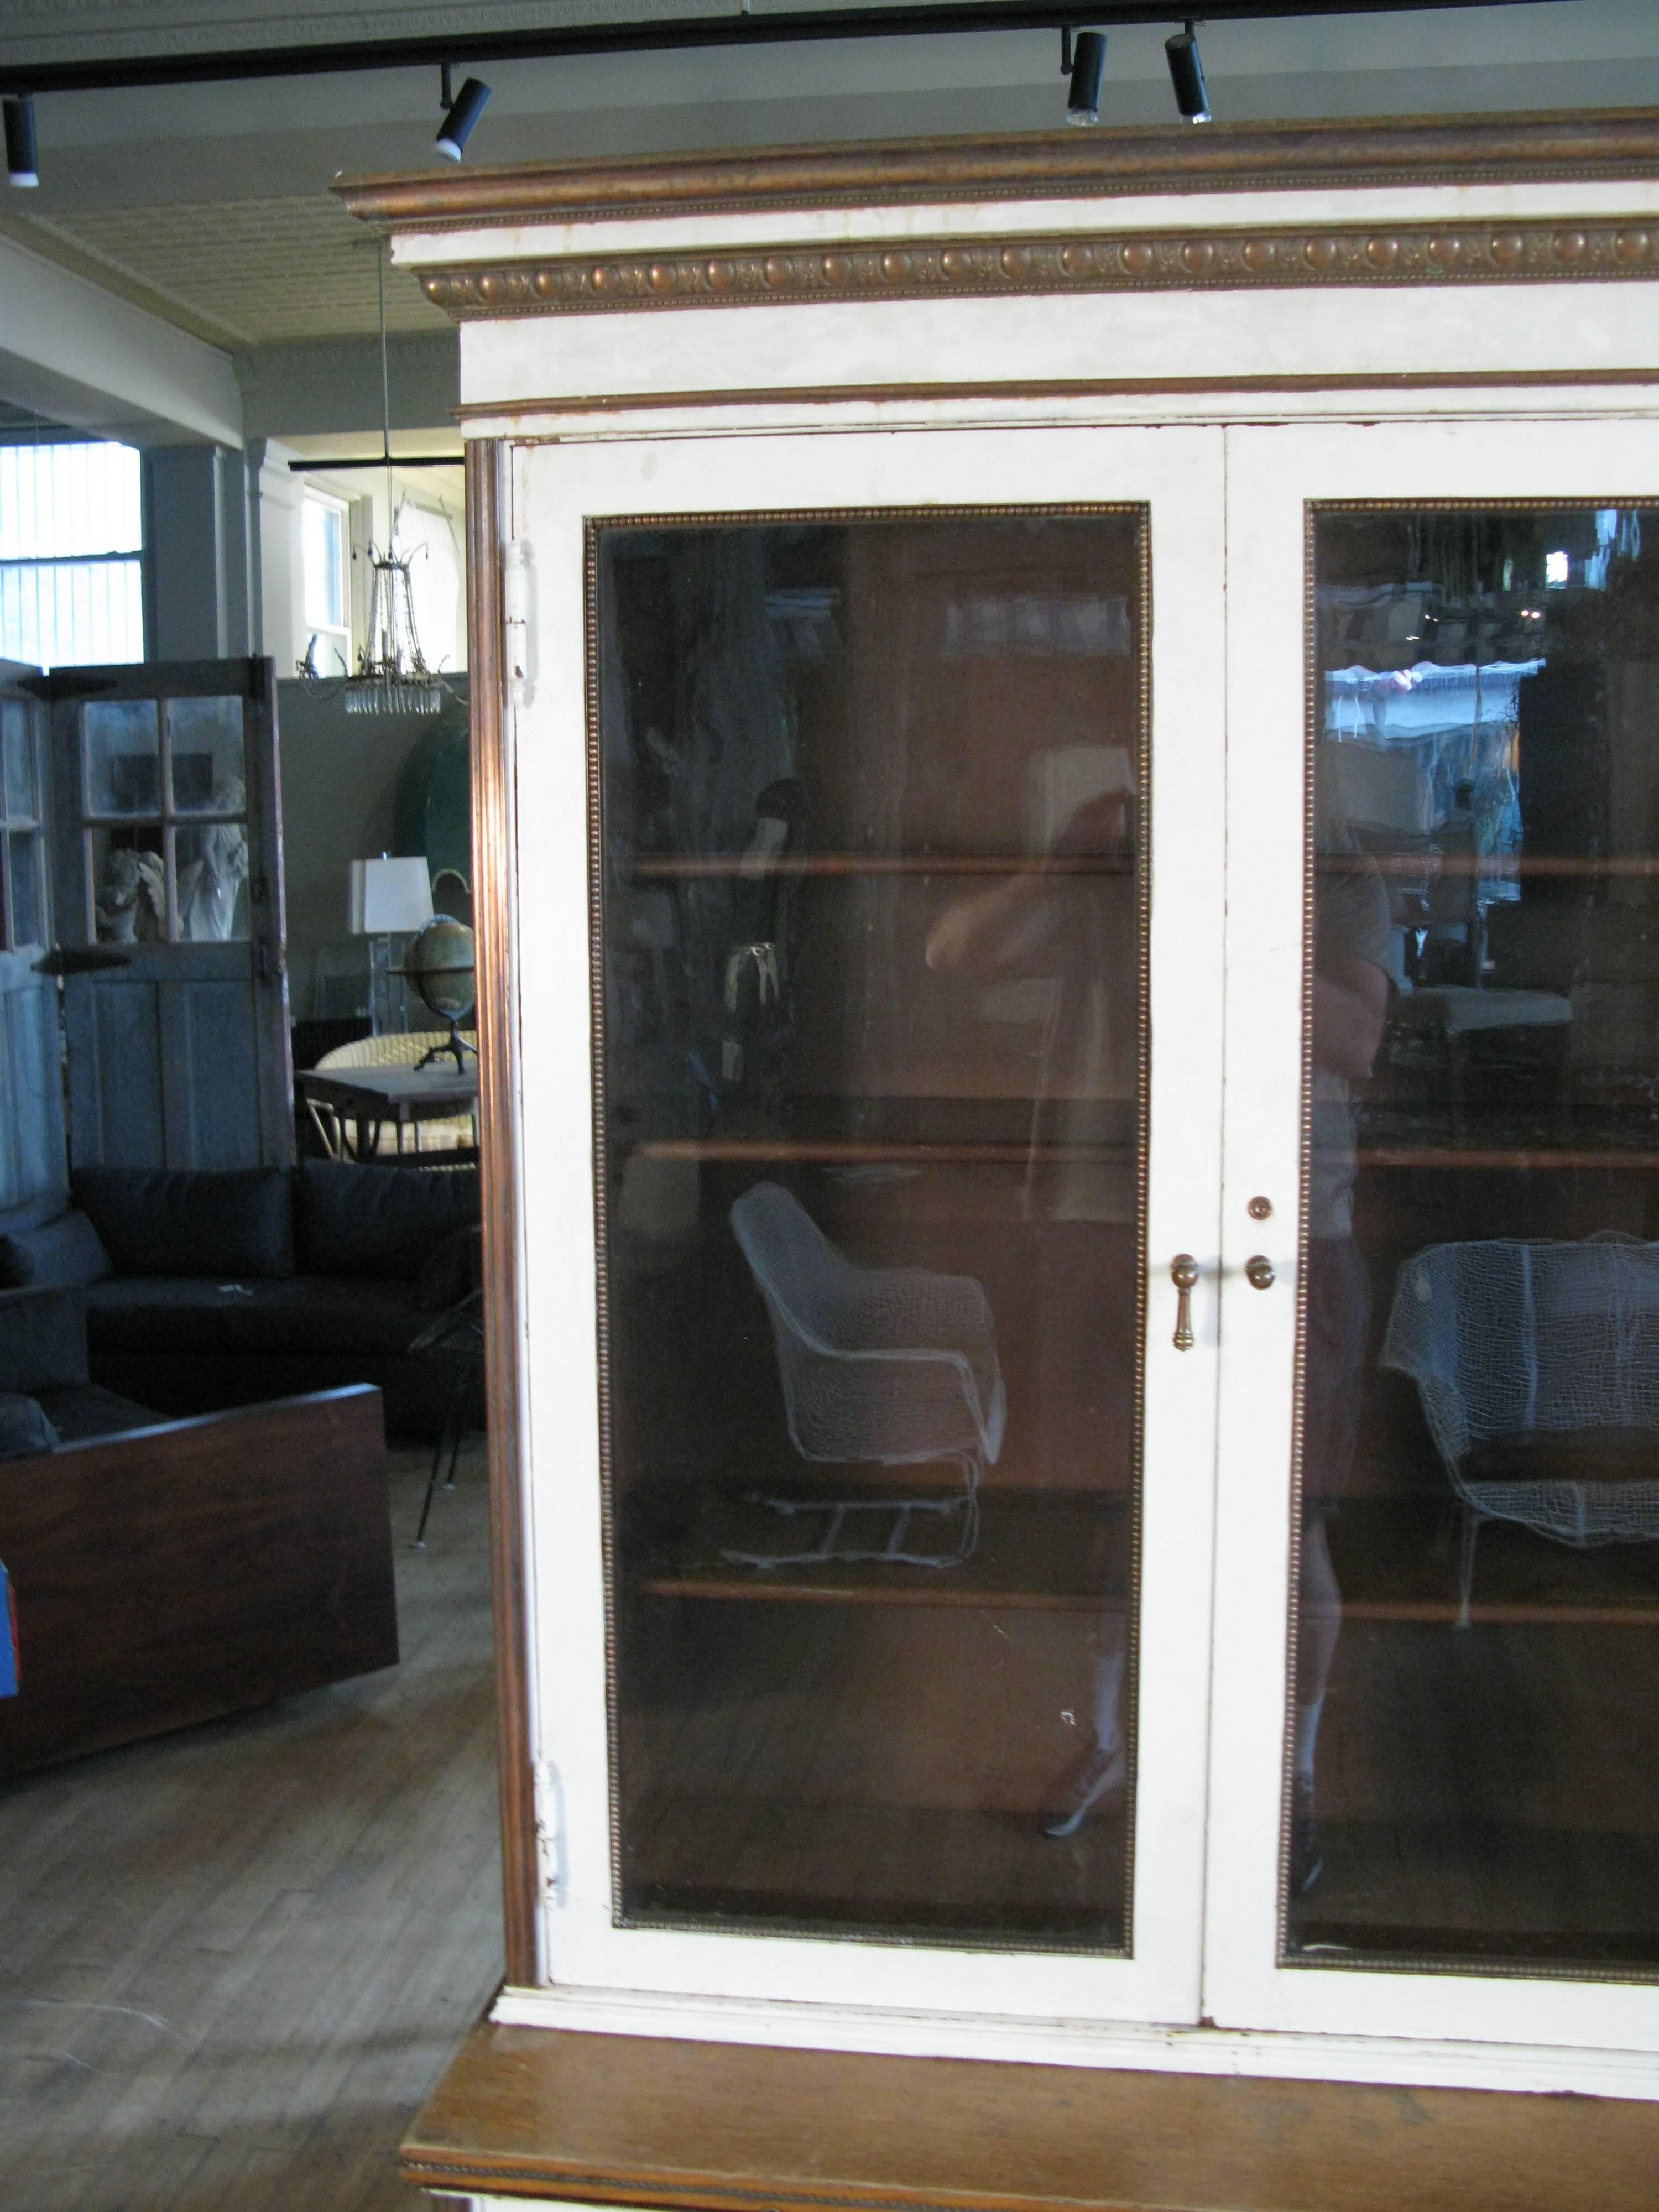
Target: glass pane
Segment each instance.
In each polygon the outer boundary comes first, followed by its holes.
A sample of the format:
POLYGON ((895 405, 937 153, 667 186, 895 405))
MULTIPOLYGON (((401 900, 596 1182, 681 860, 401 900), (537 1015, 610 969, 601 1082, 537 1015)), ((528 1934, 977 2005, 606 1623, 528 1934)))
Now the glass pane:
POLYGON ((42 896, 41 839, 39 831, 11 832, 8 838, 9 871, 11 908, 11 942, 14 947, 45 943, 46 936, 42 896))
POLYGON ((35 817, 33 716, 29 704, 22 699, 0 699, 0 753, 3 754, 3 812, 12 821, 30 821, 35 817))
POLYGON ((301 515, 304 617, 307 628, 338 629, 346 623, 345 594, 344 518, 342 511, 313 496, 303 501, 301 515))
POLYGON ((18 444, 0 447, 0 561, 124 552, 137 556, 142 546, 141 455, 138 450, 109 441, 18 444))
POLYGON ((179 812, 240 814, 246 811, 243 744, 243 702, 238 696, 174 699, 167 702, 171 738, 173 802, 179 812))
POLYGON ((179 937, 181 941, 207 942, 246 939, 249 934, 247 892, 248 849, 245 823, 225 823, 178 830, 175 834, 179 937))
POLYGON ((162 940, 167 936, 163 830, 159 822, 94 830, 89 835, 89 879, 92 890, 94 934, 99 942, 123 944, 162 940))
POLYGON ((1291 1956, 1328 1966, 1371 1956, 1634 1973, 1659 1965, 1659 511, 1516 507, 1324 512, 1317 517, 1315 962, 1300 1571, 1287 1940, 1291 1956))
POLYGON ((144 659, 142 562, 136 559, 0 563, 0 657, 48 668, 72 665, 132 663, 144 659))
POLYGON ((94 816, 138 816, 158 812, 161 805, 159 719, 156 703, 153 699, 89 702, 83 709, 88 810, 94 816))
POLYGON ((1137 1478, 1143 915, 1137 856, 1144 747, 1144 519, 1138 511, 599 531, 606 1241, 621 1915, 630 1923, 743 1924, 1097 1951, 1126 1950, 1137 1478))

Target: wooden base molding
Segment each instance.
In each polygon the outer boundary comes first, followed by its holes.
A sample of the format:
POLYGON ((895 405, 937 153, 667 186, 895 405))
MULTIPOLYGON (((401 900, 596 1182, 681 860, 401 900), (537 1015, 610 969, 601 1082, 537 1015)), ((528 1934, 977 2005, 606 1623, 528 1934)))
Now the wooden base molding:
POLYGON ((523 2198, 724 2212, 1168 2212, 1198 2206, 1224 2212, 1555 2212, 1579 2204, 1603 2212, 1651 2212, 1659 2165, 1659 2104, 845 2054, 484 2025, 471 2035, 403 2147, 404 2177, 428 2189, 523 2198))

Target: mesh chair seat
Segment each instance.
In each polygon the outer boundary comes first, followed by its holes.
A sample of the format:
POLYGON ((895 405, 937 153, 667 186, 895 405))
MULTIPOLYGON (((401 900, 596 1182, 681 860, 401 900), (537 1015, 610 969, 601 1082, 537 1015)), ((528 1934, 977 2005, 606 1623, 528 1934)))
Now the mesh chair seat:
POLYGON ((1434 1245, 1403 1262, 1397 1277, 1381 1364, 1413 1378, 1437 1449, 1465 1512, 1459 1625, 1468 1625, 1476 1539, 1481 1519, 1504 1518, 1573 1547, 1659 1540, 1659 1245, 1602 1236, 1581 1242, 1500 1239, 1434 1245), (1654 1474, 1632 1474, 1631 1439, 1654 1436, 1654 1474), (1575 1454, 1594 1460, 1598 1439, 1624 1464, 1572 1471, 1575 1454), (1541 1463, 1537 1477, 1514 1465, 1530 1456, 1541 1463), (1541 1440, 1553 1437, 1561 1443, 1547 1453, 1541 1440))
POLYGON ((769 1315, 791 1440, 801 1458, 816 1462, 900 1467, 941 1462, 957 1467, 963 1487, 943 1499, 935 1493, 899 1499, 829 1498, 804 1509, 799 1500, 767 1499, 776 1512, 824 1511, 830 1522, 818 1547, 787 1554, 727 1554, 756 1567, 859 1559, 946 1567, 970 1556, 977 1538, 979 1486, 985 1466, 999 1457, 1006 1425, 1006 1398, 989 1303, 976 1279, 915 1269, 860 1267, 838 1251, 788 1191, 763 1182, 743 1194, 732 1207, 732 1225, 769 1315), (949 1553, 912 1553, 904 1548, 914 1514, 962 1514, 960 1540, 949 1553), (878 1550, 838 1548, 847 1516, 871 1510, 896 1516, 888 1540, 878 1550))

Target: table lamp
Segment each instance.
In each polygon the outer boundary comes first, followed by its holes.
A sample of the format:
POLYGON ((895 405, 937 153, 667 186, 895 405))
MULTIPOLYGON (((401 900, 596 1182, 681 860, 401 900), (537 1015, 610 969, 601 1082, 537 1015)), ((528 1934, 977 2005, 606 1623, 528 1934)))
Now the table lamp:
POLYGON ((392 938, 414 935, 432 919, 434 911, 426 857, 383 855, 377 859, 355 860, 350 863, 349 924, 351 933, 370 938, 370 1018, 373 1034, 385 1034, 391 1027, 392 938))

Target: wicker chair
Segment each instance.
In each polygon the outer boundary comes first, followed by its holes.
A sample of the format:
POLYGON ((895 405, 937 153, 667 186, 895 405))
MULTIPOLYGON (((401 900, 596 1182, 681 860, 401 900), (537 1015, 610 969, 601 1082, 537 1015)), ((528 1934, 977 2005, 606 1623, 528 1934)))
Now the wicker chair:
MULTIPOLYGON (((387 1033, 357 1040, 328 1051, 316 1063, 319 1072, 337 1069, 416 1066, 431 1048, 448 1042, 441 1032, 387 1033)), ((412 1123, 416 1152, 452 1151, 477 1146, 476 1115, 465 1114, 412 1123)), ((308 1099, 307 1103, 313 1124, 329 1158, 338 1160, 356 1158, 340 1118, 331 1107, 308 1099)), ((402 1151, 401 1129, 394 1124, 385 1124, 378 1133, 376 1157, 398 1157, 402 1151)), ((464 1032, 465 1040, 476 1047, 476 1036, 464 1032)))

